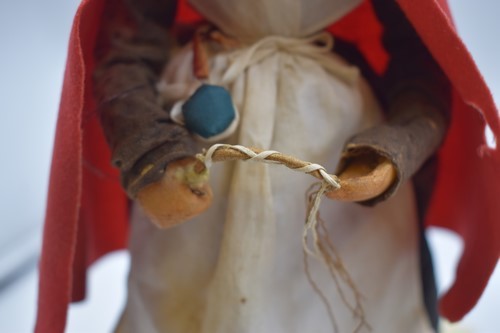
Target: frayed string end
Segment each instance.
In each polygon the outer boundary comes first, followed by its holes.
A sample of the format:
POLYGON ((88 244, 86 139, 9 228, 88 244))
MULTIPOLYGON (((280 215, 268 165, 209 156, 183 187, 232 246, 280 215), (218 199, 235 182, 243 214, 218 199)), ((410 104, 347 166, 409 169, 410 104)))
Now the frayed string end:
POLYGON ((357 333, 364 327, 371 331, 371 326, 367 323, 361 300, 362 296, 344 265, 337 251, 328 235, 327 229, 324 222, 319 215, 319 209, 323 195, 330 190, 331 185, 324 180, 320 185, 319 189, 311 193, 313 187, 318 185, 313 185, 308 193, 307 198, 308 210, 307 217, 303 232, 304 268, 309 282, 324 304, 331 322, 334 332, 340 331, 328 299, 314 280, 309 269, 308 257, 312 257, 323 263, 326 267, 333 281, 338 294, 341 298, 342 302, 352 313, 358 324, 352 332, 357 333), (345 289, 353 295, 354 302, 348 300, 345 289), (308 241, 312 237, 312 244, 308 241))

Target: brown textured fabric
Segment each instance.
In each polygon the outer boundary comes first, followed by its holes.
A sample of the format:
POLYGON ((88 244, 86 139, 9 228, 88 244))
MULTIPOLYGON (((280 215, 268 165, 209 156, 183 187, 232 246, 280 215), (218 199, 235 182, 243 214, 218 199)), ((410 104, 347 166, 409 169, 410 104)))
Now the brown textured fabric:
POLYGON ((122 183, 130 197, 134 197, 139 189, 148 184, 160 179, 167 164, 174 160, 195 154, 194 142, 186 129, 170 121, 168 112, 160 106, 155 86, 159 79, 159 75, 168 58, 168 51, 172 42, 168 34, 169 25, 173 20, 175 9, 175 1, 159 0, 129 0, 122 6, 124 15, 114 12, 105 14, 104 22, 96 52, 98 66, 94 74, 95 86, 95 94, 98 100, 102 126, 112 151, 112 163, 121 170, 122 183))
POLYGON ((387 191, 377 198, 364 202, 366 204, 371 205, 386 199, 394 193, 402 182, 413 176, 430 156, 437 150, 444 137, 447 122, 442 112, 423 95, 418 92, 408 92, 392 103, 392 107, 395 111, 390 113, 389 122, 370 129, 355 136, 347 143, 343 158, 345 163, 361 154, 372 153, 378 154, 388 158, 397 168, 397 180, 387 191))
MULTIPOLYGON (((108 12, 96 53, 99 64, 95 73, 95 93, 98 99, 102 125, 112 152, 112 163, 122 171, 122 184, 131 198, 144 186, 160 179, 167 164, 174 160, 196 154, 193 140, 185 128, 171 122, 167 111, 159 105, 155 87, 160 73, 168 58, 168 50, 171 45, 167 31, 173 19, 175 0, 126 0, 125 17, 108 12)), ((374 7, 385 28, 384 44, 391 55, 389 67, 380 84, 384 105, 388 105, 388 123, 356 135, 347 143, 343 162, 367 151, 385 156, 393 162, 398 171, 398 181, 385 194, 365 204, 373 204, 385 199, 395 192, 401 182, 413 176, 423 163, 435 152, 443 138, 447 123, 445 114, 448 107, 448 84, 446 79, 395 4, 391 4, 387 1, 374 1, 374 7)))
MULTIPOLYGON (((362 203, 368 205, 373 205, 388 198, 395 193, 401 183, 414 176, 424 163, 436 152, 444 138, 448 124, 448 111, 450 107, 450 83, 422 42, 395 2, 383 0, 373 0, 374 9, 384 28, 383 43, 390 56, 388 68, 381 79, 379 77, 377 93, 381 94, 382 103, 387 109, 387 122, 354 136, 346 145, 341 166, 348 164, 349 160, 361 154, 369 153, 382 155, 392 161, 397 170, 397 181, 384 193, 376 198, 362 203)), ((429 196, 429 190, 424 193, 417 192, 417 201, 428 202, 418 196, 429 196)), ((426 207, 419 207, 420 211, 425 211, 426 207)), ((425 188, 432 187, 432 184, 427 184, 425 188)))

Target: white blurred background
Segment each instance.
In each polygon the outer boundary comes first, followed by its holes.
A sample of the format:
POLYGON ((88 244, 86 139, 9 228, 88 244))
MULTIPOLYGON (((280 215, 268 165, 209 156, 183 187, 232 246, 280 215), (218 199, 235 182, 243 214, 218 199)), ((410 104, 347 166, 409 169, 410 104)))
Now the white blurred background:
MULTIPOLYGON (((0 2, 0 118, 0 183, 2 187, 0 194, 0 332, 29 332, 33 329, 36 305, 37 275, 36 266, 40 244, 52 144, 67 47, 72 18, 79 0, 40 0, 4 1, 0 2)), ((102 259, 91 269, 89 297, 86 302, 71 306, 67 332, 109 332, 114 324, 124 300, 125 290, 125 278, 128 267, 128 255, 124 252, 116 252, 102 259)), ((498 106, 500 101, 500 19, 500 2, 493 0, 449 0, 459 32, 470 50, 492 91, 498 106)), ((498 267, 479 305, 458 325, 445 325, 448 332, 500 333, 500 321, 498 317, 500 306, 500 270, 498 267)), ((440 291, 446 290, 453 278, 456 259, 460 252, 460 243, 456 237, 443 231, 433 229, 429 233, 434 253, 440 291)))

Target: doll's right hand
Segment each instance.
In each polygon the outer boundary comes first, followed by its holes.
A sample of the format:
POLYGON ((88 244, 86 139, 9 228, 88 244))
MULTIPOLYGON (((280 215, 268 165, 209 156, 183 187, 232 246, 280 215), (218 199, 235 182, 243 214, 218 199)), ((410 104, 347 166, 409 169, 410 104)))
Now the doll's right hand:
POLYGON ((344 165, 338 176, 341 185, 340 189, 326 193, 327 197, 334 200, 353 202, 359 202, 373 199, 381 195, 389 189, 396 180, 397 176, 397 171, 394 165, 386 158, 374 152, 368 151, 361 154, 349 157, 343 164, 344 165))
POLYGON ((146 186, 138 192, 137 199, 145 213, 152 221, 156 225, 161 228, 167 228, 181 223, 205 211, 210 205, 212 201, 212 191, 208 183, 208 171, 204 167, 200 161, 193 157, 189 157, 169 163, 161 180, 146 186))

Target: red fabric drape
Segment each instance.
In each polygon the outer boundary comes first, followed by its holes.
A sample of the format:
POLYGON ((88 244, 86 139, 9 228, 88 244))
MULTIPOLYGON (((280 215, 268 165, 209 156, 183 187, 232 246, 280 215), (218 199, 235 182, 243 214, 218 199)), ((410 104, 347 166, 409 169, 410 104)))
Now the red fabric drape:
MULTIPOLYGON (((125 247, 128 214, 127 201, 119 185, 117 172, 110 167, 109 151, 102 135, 94 109, 90 77, 94 65, 92 55, 104 5, 104 0, 83 0, 77 12, 71 33, 67 64, 55 140, 40 270, 39 302, 36 332, 64 332, 68 302, 82 298, 84 294, 86 268, 106 252, 125 247)), ((439 154, 438 179, 426 221, 428 225, 444 227, 457 233, 464 239, 464 251, 458 267, 455 283, 441 300, 441 314, 453 321, 461 319, 477 302, 498 260, 500 249, 500 206, 496 202, 500 196, 500 150, 490 148, 485 144, 484 129, 487 123, 496 137, 500 136, 500 121, 493 100, 472 59, 454 29, 446 2, 442 0, 396 0, 454 86, 454 99, 451 126, 446 140, 439 154)), ((381 28, 374 15, 369 1, 365 1, 360 7, 328 30, 356 44, 377 72, 383 72, 388 58, 380 44, 381 28)), ((200 17, 180 0, 177 22, 190 22, 200 17)))
POLYGON ((68 304, 72 300, 83 299, 85 292, 85 273, 88 266, 105 253, 125 247, 127 227, 127 201, 120 187, 117 172, 111 168, 109 151, 105 142, 97 120, 91 95, 91 77, 93 69, 93 50, 105 1, 83 0, 75 16, 70 37, 67 61, 54 145, 40 267, 38 308, 36 328, 36 332, 64 332, 68 304))
POLYGON ((496 137, 500 137, 500 119, 491 95, 466 48, 457 35, 453 25, 448 7, 445 1, 424 1, 398 0, 401 6, 423 40, 454 86, 454 105, 451 125, 444 145, 439 155, 440 159, 437 182, 426 221, 428 225, 440 226, 451 230, 462 236, 464 243, 464 250, 456 274, 456 278, 452 287, 442 298, 440 304, 440 312, 452 321, 459 320, 475 305, 496 265, 500 254, 500 208, 497 202, 500 197, 500 150, 486 146, 485 129, 486 122, 496 137))

